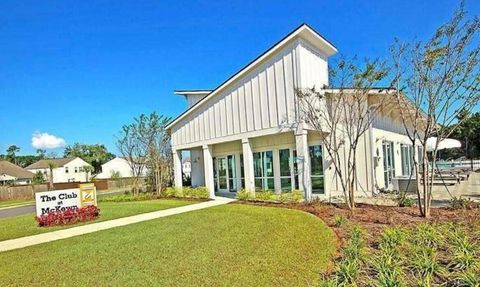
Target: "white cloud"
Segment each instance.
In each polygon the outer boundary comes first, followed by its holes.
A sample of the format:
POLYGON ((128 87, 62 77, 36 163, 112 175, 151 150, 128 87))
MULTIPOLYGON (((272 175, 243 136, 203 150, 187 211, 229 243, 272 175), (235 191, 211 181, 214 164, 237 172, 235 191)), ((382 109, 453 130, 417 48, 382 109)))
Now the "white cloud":
POLYGON ((64 139, 56 136, 45 133, 35 132, 32 136, 31 142, 33 147, 37 149, 53 149, 57 148, 64 147, 66 143, 64 139))

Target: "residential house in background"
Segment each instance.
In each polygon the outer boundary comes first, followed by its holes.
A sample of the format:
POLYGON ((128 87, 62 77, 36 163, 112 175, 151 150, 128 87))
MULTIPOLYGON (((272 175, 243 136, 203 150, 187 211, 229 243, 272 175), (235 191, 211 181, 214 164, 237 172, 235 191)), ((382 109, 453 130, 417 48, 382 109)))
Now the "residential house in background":
MULTIPOLYGON (((117 174, 121 178, 125 178, 132 177, 132 170, 131 166, 128 161, 128 160, 122 157, 117 157, 101 165, 102 172, 97 175, 96 178, 101 179, 107 179, 112 178, 112 175, 117 174)), ((143 167, 142 176, 147 176, 147 169, 143 167)))
POLYGON ((34 174, 27 170, 8 161, 2 160, 0 163, 0 184, 11 184, 16 185, 31 184, 34 174))
MULTIPOLYGON (((213 90, 175 91, 188 99, 188 109, 169 124, 174 160, 175 187, 182 187, 182 153, 189 151, 193 160, 191 164, 191 186, 205 186, 209 189, 211 197, 215 197, 215 192, 235 192, 243 188, 250 191, 258 190, 289 191, 296 189, 303 190, 307 199, 314 197, 326 198, 340 196, 343 192, 336 176, 333 165, 322 143, 322 139, 328 131, 314 130, 301 119, 296 89, 313 88, 321 89, 329 84, 328 59, 337 52, 336 47, 308 25, 303 24, 213 90)), ((360 141, 357 158, 357 195, 369 196, 380 188, 393 189, 392 178, 410 172, 412 147, 408 138, 405 134, 398 107, 390 106, 382 112, 360 141)), ((373 89, 367 106, 385 95, 385 90, 373 89)), ((336 91, 329 89, 329 94, 336 91)))
POLYGON ((53 170, 53 179, 54 183, 73 182, 84 182, 90 178, 90 172, 84 170, 84 166, 91 166, 87 162, 82 159, 78 157, 73 158, 66 158, 46 159, 42 159, 26 167, 25 169, 35 174, 38 171, 42 172, 46 181, 50 180, 49 179, 50 175, 49 163, 53 162, 55 167, 53 170))

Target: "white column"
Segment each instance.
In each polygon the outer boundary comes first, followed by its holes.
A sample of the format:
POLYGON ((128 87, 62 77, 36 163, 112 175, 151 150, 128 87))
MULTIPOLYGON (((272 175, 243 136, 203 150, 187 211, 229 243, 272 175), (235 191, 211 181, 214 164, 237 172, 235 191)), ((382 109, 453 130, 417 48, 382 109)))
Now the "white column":
POLYGON ((182 171, 181 154, 181 150, 173 150, 173 157, 174 177, 174 184, 175 188, 182 188, 182 171))
POLYGON ((214 181, 213 168, 212 147, 209 145, 204 145, 203 148, 204 173, 205 175, 205 185, 208 190, 210 194, 210 199, 215 199, 215 190, 214 181))
POLYGON ((193 187, 204 186, 205 186, 204 167, 203 156, 203 152, 202 147, 198 147, 200 148, 194 148, 190 150, 191 158, 191 183, 193 187))
POLYGON ((252 150, 251 145, 248 138, 246 139, 242 139, 242 147, 243 153, 244 167, 245 185, 244 189, 250 192, 254 192, 255 190, 254 173, 253 158, 253 154, 252 150))
POLYGON ((300 190, 304 191, 306 201, 311 201, 311 169, 309 151, 307 136, 308 132, 304 128, 299 128, 295 135, 297 156, 297 160, 299 185, 300 190))
POLYGON ((241 173, 241 168, 240 157, 240 153, 235 153, 235 164, 237 184, 237 191, 238 191, 242 190, 240 189, 245 187, 242 186, 241 173))

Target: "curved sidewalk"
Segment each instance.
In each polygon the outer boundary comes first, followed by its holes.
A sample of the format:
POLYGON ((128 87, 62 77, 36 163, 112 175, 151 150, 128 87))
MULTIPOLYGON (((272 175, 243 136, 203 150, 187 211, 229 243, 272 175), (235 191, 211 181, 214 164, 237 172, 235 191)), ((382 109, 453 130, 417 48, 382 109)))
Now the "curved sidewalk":
POLYGON ((226 204, 236 200, 217 196, 215 200, 208 201, 184 206, 157 211, 130 216, 102 222, 94 223, 46 233, 2 241, 0 243, 0 252, 12 250, 58 240, 95 232, 108 229, 127 225, 164 217, 207 208, 226 204))

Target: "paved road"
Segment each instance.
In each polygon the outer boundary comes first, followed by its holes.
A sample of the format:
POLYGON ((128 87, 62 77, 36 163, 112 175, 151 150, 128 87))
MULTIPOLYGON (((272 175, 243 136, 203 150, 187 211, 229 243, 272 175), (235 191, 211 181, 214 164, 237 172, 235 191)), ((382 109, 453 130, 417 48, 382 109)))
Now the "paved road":
POLYGON ((29 205, 21 206, 17 207, 13 207, 4 209, 0 209, 0 219, 2 218, 6 218, 10 217, 17 216, 25 214, 34 213, 35 211, 35 205, 33 204, 29 205))
MULTIPOLYGON (((0 219, 5 218, 17 216, 31 213, 35 213, 35 205, 33 202, 31 205, 27 205, 23 206, 6 208, 7 209, 1 209, 0 207, 0 219)), ((98 193, 97 196, 99 198, 103 196, 119 194, 123 194, 124 193, 123 189, 118 191, 108 192, 102 193, 98 193)))

